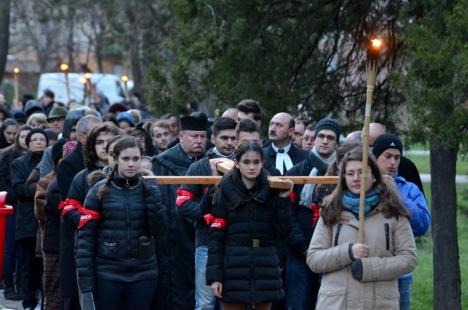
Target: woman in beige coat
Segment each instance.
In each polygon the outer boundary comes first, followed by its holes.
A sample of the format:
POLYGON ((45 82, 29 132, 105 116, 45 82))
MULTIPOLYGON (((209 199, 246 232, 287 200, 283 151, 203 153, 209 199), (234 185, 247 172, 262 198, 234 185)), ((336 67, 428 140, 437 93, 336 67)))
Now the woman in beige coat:
POLYGON ((323 209, 308 250, 307 263, 311 270, 317 273, 323 273, 316 309, 399 309, 398 277, 414 270, 416 263, 416 248, 407 213, 401 203, 397 192, 383 181, 382 176, 373 157, 369 156, 368 176, 366 180, 365 229, 365 239, 363 244, 357 243, 358 237, 359 198, 362 167, 362 150, 357 148, 347 153, 340 165, 341 176, 338 185, 331 195, 325 198, 323 209))

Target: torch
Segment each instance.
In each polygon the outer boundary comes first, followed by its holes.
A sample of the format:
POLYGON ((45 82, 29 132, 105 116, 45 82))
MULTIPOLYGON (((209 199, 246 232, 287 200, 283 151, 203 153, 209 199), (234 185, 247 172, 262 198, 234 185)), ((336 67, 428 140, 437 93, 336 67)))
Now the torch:
POLYGON ((371 118, 371 108, 375 82, 377 74, 378 64, 378 60, 383 44, 382 38, 377 37, 372 37, 368 45, 366 69, 367 85, 365 112, 364 124, 362 136, 363 155, 362 164, 362 168, 360 190, 359 213, 359 236, 358 243, 364 243, 364 230, 365 208, 366 182, 368 173, 368 155, 369 149, 368 145, 369 133, 369 126, 371 118))
POLYGON ((124 95, 126 100, 130 99, 129 98, 128 89, 128 76, 124 75, 121 76, 121 81, 123 82, 124 86, 124 95))
POLYGON ((19 101, 19 77, 20 69, 17 67, 16 66, 13 70, 14 76, 14 106, 17 107, 18 107, 19 101))
POLYGON ((68 65, 63 63, 60 66, 61 71, 64 73, 65 77, 66 88, 68 101, 69 103, 71 99, 70 92, 70 88, 68 76, 69 67, 68 65))

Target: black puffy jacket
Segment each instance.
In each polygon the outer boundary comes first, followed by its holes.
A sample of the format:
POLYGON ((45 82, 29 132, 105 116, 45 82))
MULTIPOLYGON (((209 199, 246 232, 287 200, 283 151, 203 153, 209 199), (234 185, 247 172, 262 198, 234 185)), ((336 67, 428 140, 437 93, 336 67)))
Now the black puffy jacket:
POLYGON ((241 303, 250 305, 281 300, 284 296, 280 274, 279 261, 275 246, 279 236, 287 235, 289 231, 290 211, 290 199, 279 197, 276 191, 269 188, 266 174, 264 169, 255 186, 251 190, 247 189, 236 172, 230 173, 223 178, 215 195, 213 209, 213 216, 217 219, 221 219, 227 222, 225 226, 218 220, 211 227, 206 277, 207 284, 218 281, 223 283, 223 301, 230 303, 241 303))
POLYGON ((92 220, 86 223, 78 232, 77 247, 77 267, 79 286, 82 292, 89 292, 93 290, 95 278, 125 282, 132 282, 148 279, 157 278, 158 271, 155 251, 154 236, 167 235, 167 221, 158 188, 149 183, 145 184, 139 175, 129 179, 123 178, 114 174, 108 187, 109 191, 101 200, 96 196, 101 185, 105 184, 106 180, 100 181, 91 189, 86 197, 84 208, 98 212, 103 217, 99 220, 92 220))

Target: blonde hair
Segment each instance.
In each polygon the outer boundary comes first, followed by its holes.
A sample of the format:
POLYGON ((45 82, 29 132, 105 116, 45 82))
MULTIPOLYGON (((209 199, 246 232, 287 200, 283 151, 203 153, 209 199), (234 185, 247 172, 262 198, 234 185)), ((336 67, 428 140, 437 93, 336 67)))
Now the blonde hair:
POLYGON ((27 120, 26 125, 33 127, 31 124, 33 121, 36 121, 39 125, 38 129, 39 128, 43 129, 51 127, 47 120, 47 116, 43 113, 32 113, 27 120))

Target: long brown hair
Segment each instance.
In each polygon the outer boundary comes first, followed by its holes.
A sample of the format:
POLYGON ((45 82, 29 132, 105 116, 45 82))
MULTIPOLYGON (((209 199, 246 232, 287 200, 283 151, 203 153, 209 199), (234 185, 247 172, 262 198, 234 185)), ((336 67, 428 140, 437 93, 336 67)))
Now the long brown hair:
POLYGON ((100 186, 98 190, 97 197, 102 200, 109 192, 109 186, 113 177, 114 173, 118 173, 118 158, 121 152, 126 149, 135 147, 139 148, 142 155, 143 153, 143 149, 141 144, 139 140, 132 136, 126 135, 118 139, 113 149, 113 156, 115 160, 115 165, 108 174, 105 183, 100 186))
MULTIPOLYGON (((326 225, 331 226, 337 223, 341 219, 342 205, 341 200, 343 196, 348 189, 346 183, 345 176, 347 163, 351 161, 362 161, 363 153, 361 148, 354 148, 346 154, 340 164, 340 169, 339 181, 336 188, 329 196, 325 197, 323 205, 324 209, 322 210, 321 215, 326 225)), ((386 218, 402 216, 409 217, 409 214, 403 205, 395 186, 389 185, 383 181, 383 178, 375 159, 370 153, 368 163, 370 170, 375 179, 373 186, 379 190, 381 210, 386 218)))

